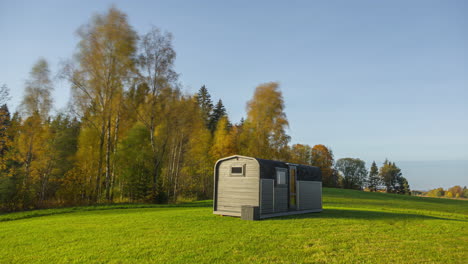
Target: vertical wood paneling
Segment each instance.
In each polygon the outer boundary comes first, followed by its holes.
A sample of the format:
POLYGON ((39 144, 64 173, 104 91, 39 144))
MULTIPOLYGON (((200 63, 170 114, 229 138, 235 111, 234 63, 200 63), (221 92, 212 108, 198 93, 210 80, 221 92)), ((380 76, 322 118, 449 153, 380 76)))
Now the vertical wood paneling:
POLYGON ((285 186, 277 187, 279 186, 275 187, 274 196, 274 212, 284 212, 288 210, 288 191, 287 186, 285 186))
POLYGON ((261 179, 261 201, 260 210, 261 214, 266 214, 275 212, 274 211, 273 199, 274 191, 274 180, 270 179, 261 179))
POLYGON ((299 205, 299 210, 303 210, 322 209, 322 183, 314 181, 297 181, 299 197, 298 196, 299 205))
POLYGON ((218 169, 217 196, 215 197, 217 205, 217 210, 222 211, 226 211, 240 213, 243 205, 259 206, 259 191, 260 187, 259 180, 259 167, 258 162, 254 159, 249 159, 240 157, 222 161, 220 163, 218 169), (231 167, 234 166, 244 166, 244 176, 235 175, 231 175, 231 167))

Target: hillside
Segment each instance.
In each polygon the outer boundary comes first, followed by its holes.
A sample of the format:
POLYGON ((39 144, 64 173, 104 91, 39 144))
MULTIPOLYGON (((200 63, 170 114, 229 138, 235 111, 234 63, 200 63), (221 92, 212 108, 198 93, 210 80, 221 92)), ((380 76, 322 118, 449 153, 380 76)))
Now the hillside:
POLYGON ((320 213, 284 217, 252 222, 230 217, 212 215, 211 200, 174 206, 156 205, 119 205, 42 210, 0 215, 0 263, 108 263, 206 263, 237 262, 323 263, 463 263, 468 257, 468 201, 415 197, 324 188, 324 212, 320 213))

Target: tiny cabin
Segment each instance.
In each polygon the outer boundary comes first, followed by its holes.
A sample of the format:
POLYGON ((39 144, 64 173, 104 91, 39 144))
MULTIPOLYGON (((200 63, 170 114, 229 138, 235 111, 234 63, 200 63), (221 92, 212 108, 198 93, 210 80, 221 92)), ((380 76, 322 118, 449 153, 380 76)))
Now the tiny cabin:
POLYGON ((214 214, 242 217, 244 219, 250 219, 254 220, 278 216, 322 211, 322 178, 320 169, 316 167, 250 157, 235 155, 218 160, 215 165, 214 172, 214 214))

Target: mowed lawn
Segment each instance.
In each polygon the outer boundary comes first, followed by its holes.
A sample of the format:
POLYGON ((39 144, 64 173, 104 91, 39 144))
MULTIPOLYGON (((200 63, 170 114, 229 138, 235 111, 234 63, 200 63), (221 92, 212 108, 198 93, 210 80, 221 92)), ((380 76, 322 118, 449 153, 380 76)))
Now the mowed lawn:
POLYGON ((299 263, 468 263, 468 201, 430 198, 425 198, 324 188, 324 212, 256 221, 243 221, 237 218, 212 215, 211 200, 173 206, 141 205, 117 205, 46 210, 0 215, 0 263, 299 263))

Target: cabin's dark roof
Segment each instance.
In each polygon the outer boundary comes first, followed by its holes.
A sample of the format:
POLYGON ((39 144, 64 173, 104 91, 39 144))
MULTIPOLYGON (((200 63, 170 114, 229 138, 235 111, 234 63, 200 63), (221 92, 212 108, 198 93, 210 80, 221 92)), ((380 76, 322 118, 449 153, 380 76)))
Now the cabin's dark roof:
POLYGON ((270 160, 255 158, 258 162, 260 166, 260 178, 267 179, 274 179, 276 176, 276 169, 274 168, 288 168, 287 164, 285 162, 270 160))
POLYGON ((304 181, 322 181, 322 174, 320 168, 318 167, 303 165, 295 165, 297 168, 297 180, 304 181))
MULTIPOLYGON (((288 168, 288 164, 289 163, 278 161, 255 158, 260 165, 260 178, 267 179, 274 179, 276 176, 276 168, 288 168)), ((297 180, 304 181, 322 181, 322 176, 320 168, 312 166, 295 164, 289 164, 290 165, 296 166, 297 170, 297 180)))

